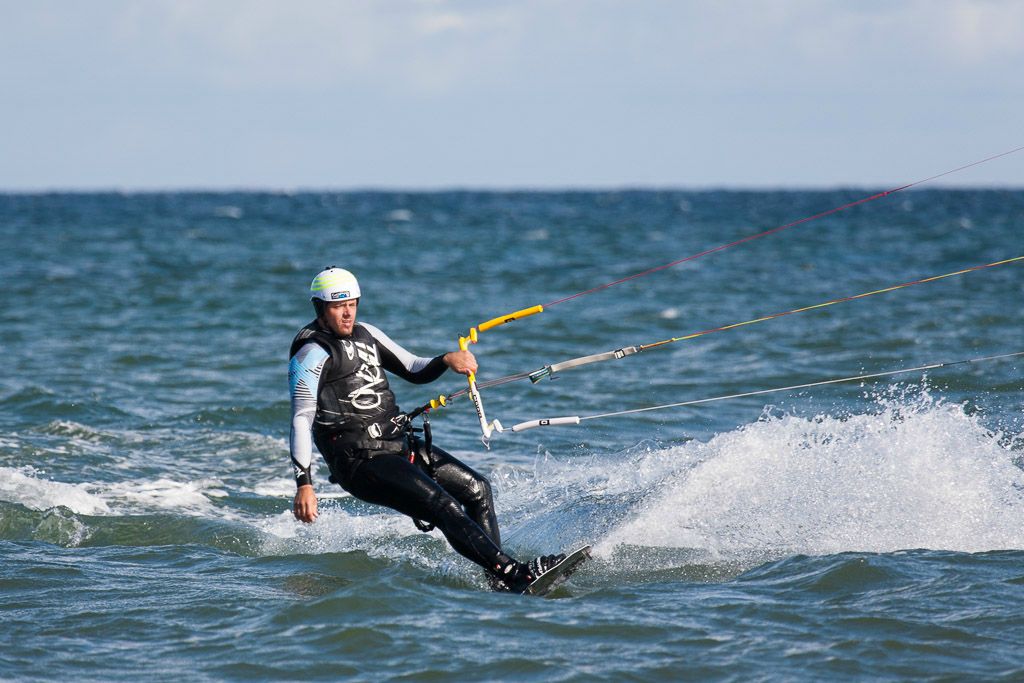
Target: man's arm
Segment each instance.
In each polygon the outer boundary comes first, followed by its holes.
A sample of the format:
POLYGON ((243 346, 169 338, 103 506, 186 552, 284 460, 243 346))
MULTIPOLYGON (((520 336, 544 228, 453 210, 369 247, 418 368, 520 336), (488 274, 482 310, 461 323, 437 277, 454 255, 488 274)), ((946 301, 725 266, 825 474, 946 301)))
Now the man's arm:
POLYGON ((309 523, 317 518, 317 500, 313 489, 311 476, 312 450, 311 430, 316 411, 316 399, 320 376, 329 357, 326 351, 314 343, 309 343, 300 348, 289 364, 289 378, 292 413, 290 436, 290 453, 297 489, 293 505, 293 513, 298 520, 309 523))
POLYGON ((416 356, 402 347, 375 326, 365 323, 358 323, 371 333, 377 343, 380 350, 382 367, 411 383, 422 384, 432 382, 440 377, 448 367, 461 374, 476 371, 476 360, 469 351, 450 352, 433 358, 425 358, 416 356))

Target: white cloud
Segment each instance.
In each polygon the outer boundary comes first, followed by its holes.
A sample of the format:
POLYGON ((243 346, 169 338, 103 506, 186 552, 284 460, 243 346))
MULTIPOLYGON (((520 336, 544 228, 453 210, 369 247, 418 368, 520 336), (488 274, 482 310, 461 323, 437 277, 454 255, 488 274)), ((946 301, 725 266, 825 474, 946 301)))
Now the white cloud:
POLYGON ((443 12, 435 14, 430 14, 420 17, 416 23, 420 34, 431 36, 440 33, 453 33, 464 32, 471 29, 472 25, 465 15, 454 12, 443 12))
POLYGON ((962 0, 953 4, 944 17, 949 44, 955 54, 967 64, 974 65, 1017 57, 1024 55, 1024 4, 1016 0, 962 0))

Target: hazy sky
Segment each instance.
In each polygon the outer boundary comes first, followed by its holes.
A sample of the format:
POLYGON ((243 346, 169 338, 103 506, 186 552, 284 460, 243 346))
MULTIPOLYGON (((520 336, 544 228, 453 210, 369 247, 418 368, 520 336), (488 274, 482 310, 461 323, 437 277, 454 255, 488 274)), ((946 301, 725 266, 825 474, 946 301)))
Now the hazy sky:
MULTIPOLYGON (((760 2, 637 0, 362 0, 167 0, 0 0, 0 189, 95 188, 360 188, 706 186, 887 186, 928 176, 1024 144, 1024 0, 767 0, 760 2)), ((944 180, 946 185, 1024 185, 1023 151, 944 180)))

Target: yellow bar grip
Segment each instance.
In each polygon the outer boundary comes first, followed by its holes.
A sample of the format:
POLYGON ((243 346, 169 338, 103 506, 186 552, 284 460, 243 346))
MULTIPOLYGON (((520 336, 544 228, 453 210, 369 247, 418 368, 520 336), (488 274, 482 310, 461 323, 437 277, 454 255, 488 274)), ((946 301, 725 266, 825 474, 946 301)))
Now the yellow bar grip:
POLYGON ((512 313, 497 317, 480 324, 478 327, 481 332, 486 331, 507 323, 536 314, 540 313, 544 310, 542 305, 537 305, 532 307, 520 310, 512 313))

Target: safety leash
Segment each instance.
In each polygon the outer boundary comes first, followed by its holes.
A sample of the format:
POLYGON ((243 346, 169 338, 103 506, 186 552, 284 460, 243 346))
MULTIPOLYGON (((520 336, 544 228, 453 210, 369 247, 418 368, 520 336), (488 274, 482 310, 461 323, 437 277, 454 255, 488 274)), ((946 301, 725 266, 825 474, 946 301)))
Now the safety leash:
MULTIPOLYGON (((424 440, 423 444, 424 454, 424 466, 431 479, 436 479, 433 465, 432 452, 432 434, 428 412, 423 412, 423 428, 424 440)), ((424 533, 430 533, 435 527, 433 524, 417 518, 412 518, 417 529, 424 533)), ((417 451, 416 445, 411 430, 409 435, 410 451, 410 461, 414 463, 417 451)), ((411 418, 408 424, 412 424, 411 418)))

